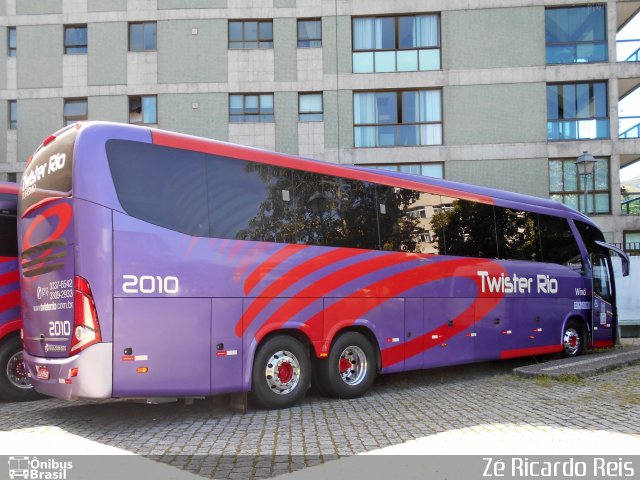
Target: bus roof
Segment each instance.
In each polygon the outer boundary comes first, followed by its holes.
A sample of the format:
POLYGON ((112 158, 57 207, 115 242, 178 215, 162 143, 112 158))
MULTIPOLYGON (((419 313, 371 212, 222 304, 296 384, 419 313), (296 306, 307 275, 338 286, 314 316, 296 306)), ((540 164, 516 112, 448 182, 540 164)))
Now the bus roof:
POLYGON ((303 169, 326 175, 340 176, 353 179, 424 191, 435 194, 457 197, 467 200, 535 211, 536 210, 582 221, 597 227, 589 217, 557 201, 508 191, 447 180, 360 166, 339 164, 264 150, 259 148, 244 146, 216 140, 126 124, 118 124, 107 122, 82 122, 79 134, 95 125, 104 127, 111 125, 115 128, 144 129, 150 132, 152 141, 156 145, 183 149, 253 161, 291 168, 303 169))

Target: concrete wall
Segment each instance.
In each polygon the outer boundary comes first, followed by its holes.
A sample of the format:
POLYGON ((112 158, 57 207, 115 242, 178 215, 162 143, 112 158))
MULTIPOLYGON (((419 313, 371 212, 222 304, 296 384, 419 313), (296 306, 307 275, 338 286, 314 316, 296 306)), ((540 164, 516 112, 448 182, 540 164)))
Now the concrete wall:
MULTIPOLYGON (((0 56, 1 60, 0 61, 0 89, 7 89, 7 63, 4 59, 4 56, 0 56)), ((5 27, 0 27, 0 52, 7 52, 7 45, 8 41, 7 32, 8 29, 5 27)))
POLYGON ((496 188, 515 191, 548 199, 549 193, 548 161, 545 157, 537 159, 488 160, 468 161, 446 161, 445 166, 445 179, 496 188))
POLYGON ((274 19, 273 24, 274 46, 274 55, 275 81, 295 81, 297 77, 297 22, 295 18, 285 18, 283 19, 274 19))
POLYGON ((16 6, 17 14, 51 14, 62 13, 62 7, 63 5, 62 0, 17 0, 16 6))
POLYGON ((127 9, 127 0, 87 0, 87 10, 90 12, 115 11, 122 11, 127 9))
POLYGON ((443 91, 444 143, 448 145, 463 144, 481 144, 546 141, 546 87, 544 83, 526 83, 522 84, 507 84, 456 86, 445 87, 443 91))
POLYGON ((631 325, 640 326, 640 297, 638 294, 638 286, 640 283, 640 256, 634 256, 630 258, 630 275, 626 277, 622 277, 621 272, 620 261, 614 258, 614 267, 618 308, 618 313, 619 321, 621 326, 631 325))
POLYGON ((334 17, 330 16, 322 18, 323 67, 325 74, 336 73, 349 73, 352 71, 351 48, 352 43, 351 34, 351 18, 348 16, 342 16, 334 17))
POLYGON ((180 9, 203 8, 227 8, 227 0, 158 0, 158 9, 180 9))
POLYGON ((88 120, 105 121, 128 123, 128 97, 123 95, 119 96, 111 95, 106 95, 102 96, 88 97, 88 120))
POLYGON ((127 83, 128 26, 126 22, 109 22, 107 23, 92 23, 88 25, 88 85, 118 85, 127 83))
POLYGON ((166 94, 158 96, 158 111, 171 112, 171 115, 162 115, 159 119, 159 128, 226 141, 228 137, 228 95, 224 93, 202 93, 200 94, 166 94))
POLYGON ((297 117, 298 109, 298 94, 295 92, 275 92, 274 97, 275 135, 275 144, 276 150, 285 153, 294 154, 298 153, 297 117))
POLYGON ((545 21, 544 7, 465 10, 442 12, 442 57, 443 69, 457 69, 511 67, 534 65, 544 65, 546 61, 545 52, 545 21))
POLYGON ((6 153, 7 151, 7 132, 11 132, 8 129, 8 101, 0 101, 0 125, 4 127, 0 131, 2 132, 0 135, 0 163, 7 163, 9 160, 6 153))
POLYGON ((339 91, 331 90, 324 92, 323 96, 324 118, 325 125, 324 132, 324 143, 326 148, 348 148, 353 147, 353 92, 349 90, 341 90, 339 91))
POLYGON ((23 162, 30 156, 45 138, 62 127, 63 121, 62 113, 63 111, 63 98, 51 98, 47 99, 29 99, 19 100, 17 104, 19 124, 26 125, 30 127, 20 129, 18 133, 18 161, 23 162))
POLYGON ((35 26, 17 26, 17 37, 19 43, 17 49, 17 76, 18 88, 62 87, 63 29, 62 25, 39 25, 35 26), (27 56, 24 52, 29 52, 27 56))
POLYGON ((165 83, 223 82, 227 80, 227 51, 226 20, 175 20, 158 22, 158 82, 165 83))

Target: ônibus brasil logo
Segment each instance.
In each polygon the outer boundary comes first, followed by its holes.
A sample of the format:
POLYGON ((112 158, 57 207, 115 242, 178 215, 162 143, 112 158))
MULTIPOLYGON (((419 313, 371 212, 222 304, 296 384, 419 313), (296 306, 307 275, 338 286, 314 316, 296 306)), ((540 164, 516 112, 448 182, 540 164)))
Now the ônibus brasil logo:
POLYGON ((72 461, 59 461, 55 459, 49 458, 42 460, 37 457, 19 456, 10 456, 8 461, 9 477, 11 480, 15 479, 46 480, 67 480, 67 471, 73 468, 72 461))

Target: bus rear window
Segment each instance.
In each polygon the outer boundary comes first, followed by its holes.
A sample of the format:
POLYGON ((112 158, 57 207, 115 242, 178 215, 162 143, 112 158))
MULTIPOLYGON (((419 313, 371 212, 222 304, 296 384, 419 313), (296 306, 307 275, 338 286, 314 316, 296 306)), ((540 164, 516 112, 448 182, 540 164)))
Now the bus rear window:
POLYGON ((67 197, 71 195, 72 187, 72 169, 73 153, 77 131, 76 127, 71 127, 58 135, 56 139, 36 152, 31 162, 25 170, 20 188, 18 203, 18 215, 21 216, 33 206, 49 198, 56 197, 67 197))

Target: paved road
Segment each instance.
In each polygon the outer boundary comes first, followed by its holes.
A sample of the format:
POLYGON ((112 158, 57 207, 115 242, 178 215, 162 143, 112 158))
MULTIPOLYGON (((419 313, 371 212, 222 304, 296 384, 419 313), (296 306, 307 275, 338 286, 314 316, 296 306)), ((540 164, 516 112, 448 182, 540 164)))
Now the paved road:
POLYGON ((620 454, 640 451, 640 366, 629 367, 585 380, 560 381, 545 379, 521 379, 510 373, 514 367, 532 360, 518 360, 406 373, 381 377, 373 391, 364 398, 350 401, 334 400, 311 395, 300 405, 284 411, 251 410, 245 414, 236 414, 214 399, 196 401, 192 406, 179 403, 152 405, 118 402, 67 402, 51 399, 19 404, 0 403, 0 454, 27 455, 31 454, 126 453, 158 458, 164 463, 208 477, 223 478, 267 477, 298 470, 340 457, 367 452, 386 453, 601 454, 620 454))

